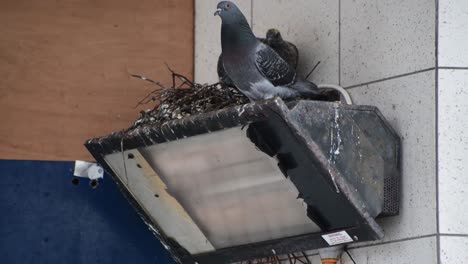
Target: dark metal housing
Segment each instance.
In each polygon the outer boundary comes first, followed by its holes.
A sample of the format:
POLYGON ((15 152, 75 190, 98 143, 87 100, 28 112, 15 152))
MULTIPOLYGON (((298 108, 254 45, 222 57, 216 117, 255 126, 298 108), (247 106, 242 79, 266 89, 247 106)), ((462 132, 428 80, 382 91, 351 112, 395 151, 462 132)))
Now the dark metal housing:
POLYGON ((155 231, 155 235, 165 244, 176 260, 182 263, 227 263, 279 254, 277 255, 330 246, 322 236, 340 231, 346 231, 354 242, 380 239, 384 236, 383 229, 375 222, 376 217, 397 215, 399 206, 400 158, 400 139, 376 107, 301 100, 285 104, 281 99, 273 99, 268 101, 253 103, 169 122, 160 127, 144 125, 131 131, 114 133, 108 136, 87 141, 85 145, 98 162, 111 173, 125 195, 149 226, 155 231), (178 140, 240 126, 244 128, 246 135, 259 150, 277 159, 279 170, 294 183, 298 191, 298 195, 307 205, 307 215, 322 231, 251 244, 218 249, 211 252, 192 255, 179 244, 175 239, 168 237, 155 220, 148 215, 146 211, 105 160, 106 155, 178 140))

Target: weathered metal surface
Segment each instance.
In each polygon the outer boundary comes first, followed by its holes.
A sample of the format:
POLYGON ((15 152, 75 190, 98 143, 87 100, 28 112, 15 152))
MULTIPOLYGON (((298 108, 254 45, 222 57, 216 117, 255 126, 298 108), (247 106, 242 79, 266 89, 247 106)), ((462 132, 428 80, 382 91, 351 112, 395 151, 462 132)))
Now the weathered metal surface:
POLYGON ((328 104, 300 101, 287 114, 287 120, 300 131, 304 132, 304 137, 317 144, 322 154, 327 160, 322 162, 333 165, 353 187, 361 194, 368 205, 368 210, 372 217, 380 215, 394 215, 398 213, 398 195, 386 193, 385 188, 398 192, 398 185, 392 186, 385 186, 396 182, 399 177, 399 157, 400 149, 399 138, 380 113, 377 108, 368 106, 350 106, 332 103, 328 104), (390 195, 397 200, 384 199, 390 195), (309 113, 314 113, 311 117, 309 113))
POLYGON ((180 201, 172 196, 168 191, 166 184, 152 168, 138 150, 124 151, 124 157, 121 153, 117 153, 105 156, 106 163, 110 166, 115 174, 120 177, 126 187, 136 199, 141 206, 145 209, 145 213, 169 236, 179 238, 178 243, 191 252, 204 252, 213 251, 214 248, 203 234, 196 223, 194 223, 191 217, 180 203, 180 201), (124 163, 123 156, 125 159, 125 165, 124 163))
MULTIPOLYGON (((383 231, 374 220, 377 216, 398 214, 398 189, 400 173, 400 147, 399 138, 375 107, 365 106, 351 106, 334 103, 307 101, 299 101, 286 104, 278 98, 267 101, 249 104, 169 122, 159 127, 143 126, 131 131, 115 133, 109 136, 87 141, 86 145, 97 160, 109 169, 104 160, 104 156, 121 151, 149 146, 239 126, 247 126, 246 134, 260 150, 278 159, 280 169, 295 185, 299 191, 299 196, 307 203, 308 215, 321 228, 324 233, 339 230, 346 230, 354 241, 375 240, 383 237, 383 231)), ((177 260, 184 263, 225 263, 271 255, 273 250, 278 254, 328 246, 318 233, 310 234, 222 249, 209 253, 191 256, 174 241, 165 236, 163 230, 159 230, 156 235, 164 242, 177 260)), ((127 189, 122 188, 125 195, 153 229, 158 230, 157 223, 152 222, 127 189)), ((118 183, 119 177, 113 177, 118 183)))

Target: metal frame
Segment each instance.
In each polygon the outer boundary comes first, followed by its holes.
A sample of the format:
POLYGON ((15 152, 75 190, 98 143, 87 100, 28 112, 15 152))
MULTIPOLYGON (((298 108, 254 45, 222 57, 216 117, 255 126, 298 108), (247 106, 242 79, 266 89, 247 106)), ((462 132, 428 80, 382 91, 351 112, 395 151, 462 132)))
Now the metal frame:
MULTIPOLYGON (((376 240, 383 238, 383 231, 368 210, 367 203, 342 174, 338 168, 328 162, 321 152, 320 147, 314 142, 305 140, 305 132, 293 122, 288 122, 289 107, 294 107, 304 101, 286 104, 280 99, 273 99, 262 102, 253 103, 169 122, 159 127, 144 125, 133 130, 114 133, 104 137, 89 140, 84 144, 97 161, 110 173, 122 192, 146 223, 169 251, 177 262, 184 263, 230 263, 245 260, 285 254, 329 246, 321 236, 325 234, 345 230, 356 241, 376 240), (326 194, 330 194, 334 188, 335 183, 342 192, 333 194, 335 206, 344 210, 356 220, 354 225, 342 226, 338 223, 332 223, 322 222, 321 227, 325 232, 304 235, 221 249, 208 253, 192 256, 174 240, 166 236, 154 221, 146 214, 144 210, 105 161, 104 157, 110 154, 167 142, 229 128, 248 125, 250 124, 263 124, 283 128, 283 132, 289 134, 290 141, 287 146, 294 145, 301 149, 297 152, 307 156, 312 167, 304 167, 309 170, 313 168, 320 171, 321 178, 313 184, 319 184, 326 194)), ((342 109, 372 112, 380 118, 388 132, 392 135, 397 143, 395 147, 395 155, 399 157, 399 139, 380 113, 377 108, 369 106, 358 106, 338 105, 342 109)), ((280 150, 263 149, 260 143, 255 141, 255 133, 250 131, 251 140, 264 152, 271 155, 279 154, 280 150)), ((294 184, 299 188, 304 181, 311 181, 303 174, 290 176, 294 184)), ((320 213, 311 212, 310 217, 320 225, 321 221, 320 213)), ((287 157, 284 162, 280 162, 280 168, 287 170, 287 157)), ((337 104, 324 102, 313 102, 307 101, 308 104, 337 104)), ((256 130, 267 131, 260 125, 256 130)), ((329 204, 321 210, 328 210, 329 204)), ((399 163, 397 173, 399 177, 399 163)))

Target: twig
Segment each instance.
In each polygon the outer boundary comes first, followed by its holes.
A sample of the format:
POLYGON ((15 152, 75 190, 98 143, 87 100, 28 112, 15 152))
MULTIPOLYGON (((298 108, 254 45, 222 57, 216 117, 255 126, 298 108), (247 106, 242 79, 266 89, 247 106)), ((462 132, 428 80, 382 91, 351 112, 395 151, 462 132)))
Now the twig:
POLYGON ((311 263, 308 257, 304 251, 302 251, 302 253, 307 262, 307 264, 311 264, 311 263))
POLYGON ((133 74, 132 74, 129 76, 136 78, 138 78, 142 80, 147 81, 156 85, 163 89, 167 89, 165 87, 158 82, 148 78, 144 76, 133 74))
POLYGON ((158 89, 154 90, 148 94, 141 100, 140 100, 134 108, 136 108, 141 105, 144 104, 146 104, 151 101, 155 101, 151 98, 149 97, 159 92, 163 93, 166 88, 163 85, 158 82, 143 76, 134 74, 131 74, 131 77, 137 78, 142 80, 147 81, 158 86, 158 87, 162 89, 158 89), (149 100, 147 99, 150 98, 149 100))
POLYGON ((318 61, 317 63, 310 72, 306 75, 305 79, 308 79, 310 76, 315 70, 319 65, 321 62, 322 61, 318 61))
POLYGON ((353 263, 356 264, 355 260, 353 258, 349 252, 348 249, 343 250, 345 251, 353 263))
POLYGON ((173 71, 166 62, 164 62, 167 68, 172 74, 173 86, 171 87, 175 87, 175 77, 177 77, 180 81, 184 82, 182 84, 186 83, 190 85, 191 87, 195 86, 194 83, 184 76, 173 71))

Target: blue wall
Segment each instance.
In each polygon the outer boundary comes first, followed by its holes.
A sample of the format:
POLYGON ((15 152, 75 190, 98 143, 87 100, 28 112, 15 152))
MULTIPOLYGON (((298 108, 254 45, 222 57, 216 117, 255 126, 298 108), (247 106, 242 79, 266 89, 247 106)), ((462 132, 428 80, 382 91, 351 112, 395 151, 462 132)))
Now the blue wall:
POLYGON ((0 263, 58 263, 62 264, 85 263, 153 263, 158 264, 173 263, 169 255, 118 190, 114 182, 106 175, 97 189, 91 189, 87 179, 81 179, 80 184, 76 186, 71 183, 74 166, 73 162, 0 161, 0 263))

